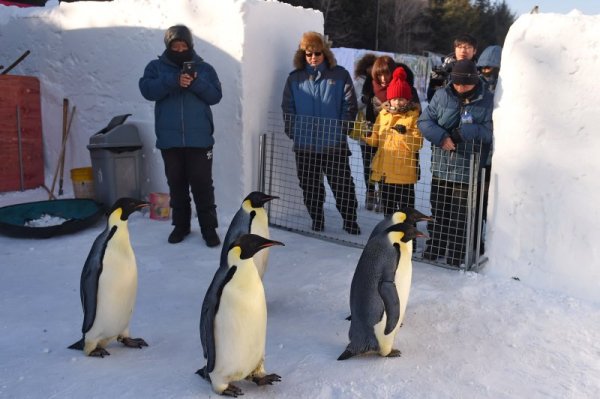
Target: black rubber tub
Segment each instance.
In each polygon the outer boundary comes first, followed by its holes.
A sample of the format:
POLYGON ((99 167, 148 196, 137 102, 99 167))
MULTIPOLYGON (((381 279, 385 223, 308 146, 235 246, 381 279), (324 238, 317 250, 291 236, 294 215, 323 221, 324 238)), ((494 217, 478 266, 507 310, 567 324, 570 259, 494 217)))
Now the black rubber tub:
POLYGON ((96 224, 104 213, 102 205, 91 199, 60 199, 54 200, 25 203, 7 206, 0 208, 0 233, 8 236, 22 238, 48 238, 60 235, 71 234, 96 224))

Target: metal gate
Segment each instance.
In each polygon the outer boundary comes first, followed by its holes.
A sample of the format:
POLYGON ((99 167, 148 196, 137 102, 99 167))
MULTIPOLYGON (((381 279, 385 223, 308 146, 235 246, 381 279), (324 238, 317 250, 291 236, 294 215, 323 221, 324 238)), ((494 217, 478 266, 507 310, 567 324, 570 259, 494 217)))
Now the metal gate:
MULTIPOLYGON (((293 142, 286 134, 286 125, 293 116, 274 113, 269 115, 268 129, 260 138, 260 190, 281 198, 268 204, 269 220, 272 226, 328 241, 360 248, 364 247, 372 230, 384 217, 381 203, 376 203, 372 209, 367 209, 367 187, 362 155, 364 150, 359 141, 347 138, 350 154, 348 158, 357 205, 357 221, 361 231, 359 235, 350 234, 344 229, 343 208, 336 200, 327 177, 322 176, 317 185, 325 187, 323 209, 324 223, 322 229, 316 229, 307 207, 305 192, 300 186, 299 162, 293 147, 293 142)), ((452 269, 477 270, 487 259, 481 254, 484 223, 477 223, 482 220, 485 168, 478 174, 480 153, 474 150, 469 157, 468 176, 463 176, 467 183, 453 184, 432 178, 432 147, 425 139, 416 164, 418 180, 414 187, 414 207, 427 215, 431 215, 432 202, 458 204, 433 222, 417 222, 417 228, 431 239, 417 238, 413 253, 414 260, 452 269), (464 247, 459 260, 450 259, 452 243, 433 248, 432 234, 436 234, 437 225, 444 224, 449 227, 445 234, 447 241, 464 247), (428 256, 433 251, 438 257, 428 256)), ((310 130, 313 126, 316 135, 325 128, 320 118, 302 117, 302 121, 310 130)), ((353 128, 354 122, 340 121, 328 121, 326 128, 343 128, 349 130, 353 128)), ((346 195, 352 197, 352 185, 340 188, 338 183, 336 189, 338 197, 346 195)), ((343 159, 333 159, 333 165, 344 164, 343 159)))

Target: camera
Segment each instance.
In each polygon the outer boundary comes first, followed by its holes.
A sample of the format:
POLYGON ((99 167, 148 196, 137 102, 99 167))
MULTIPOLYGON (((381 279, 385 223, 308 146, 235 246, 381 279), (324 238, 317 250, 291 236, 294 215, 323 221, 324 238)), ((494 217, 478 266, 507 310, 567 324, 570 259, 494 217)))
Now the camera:
POLYGON ((182 74, 187 74, 192 77, 194 77, 195 69, 195 63, 192 61, 187 61, 183 63, 182 70, 182 74))

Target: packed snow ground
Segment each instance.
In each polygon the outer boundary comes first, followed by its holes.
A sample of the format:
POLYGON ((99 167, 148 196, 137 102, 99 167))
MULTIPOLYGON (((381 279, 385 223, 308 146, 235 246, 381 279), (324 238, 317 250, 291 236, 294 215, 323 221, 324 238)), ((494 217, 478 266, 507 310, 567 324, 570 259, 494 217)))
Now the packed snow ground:
MULTIPOLYGON (((395 341, 402 358, 361 357, 339 362, 335 360, 348 343, 348 291, 360 250, 273 229, 272 237, 287 244, 273 249, 265 283, 269 312, 266 357, 267 371, 281 374, 283 382, 264 388, 241 382, 246 397, 309 398, 600 398, 600 348, 597 253, 598 187, 598 135, 592 133, 597 124, 598 82, 592 78, 597 67, 599 16, 584 16, 575 12, 568 15, 540 14, 523 16, 512 26, 505 44, 495 117, 496 148, 490 212, 490 262, 482 274, 460 273, 416 263, 407 318, 395 341)), ((79 279, 83 263, 101 225, 72 235, 45 240, 0 238, 0 398, 193 398, 214 396, 209 384, 193 373, 204 365, 198 331, 200 305, 217 264, 219 250, 205 248, 197 230, 179 246, 166 244, 170 223, 150 220, 147 214, 131 217, 131 238, 139 262, 139 293, 131 325, 133 335, 145 338, 151 347, 136 351, 112 344, 109 358, 93 359, 65 348, 80 338, 82 312, 79 297, 79 279)), ((60 98, 70 97, 85 117, 75 121, 69 156, 86 164, 67 161, 67 167, 87 165, 86 139, 112 116, 130 109, 144 124, 151 124, 151 103, 141 102, 136 83, 144 64, 161 49, 162 31, 176 20, 197 27, 197 48, 229 79, 224 80, 227 101, 214 108, 220 132, 241 131, 242 119, 239 71, 230 54, 241 62, 239 33, 223 22, 242 14, 251 19, 246 30, 253 42, 244 52, 244 66, 258 89, 265 99, 251 104, 275 110, 300 32, 322 26, 322 17, 305 10, 288 19, 289 7, 273 2, 225 2, 215 9, 213 2, 178 1, 165 8, 163 2, 122 0, 108 3, 65 3, 43 16, 13 20, 5 9, 1 16, 4 58, 11 59, 32 44, 32 55, 14 72, 42 77, 46 158, 55 160, 60 127, 60 98), (73 67, 95 82, 88 87, 72 77, 73 67), (264 35, 268 36, 273 63, 263 63, 264 35), (132 12, 99 13, 95 10, 113 5, 132 12)), ((222 203, 236 198, 241 186, 254 180, 227 178, 238 169, 220 167, 215 174, 216 181, 232 183, 218 186, 222 238, 234 210, 222 203)), ((250 151, 252 146, 235 135, 221 134, 218 147, 229 152, 216 159, 231 159, 232 149, 250 151)), ((33 192, 0 194, 0 206, 48 198, 40 189, 33 192)), ((251 108, 243 127, 253 127, 262 111, 251 108)), ((145 164, 161 165, 158 154, 150 151, 145 164)))
MULTIPOLYGON (((287 245, 271 249, 269 268, 264 280, 268 306, 266 371, 282 375, 282 381, 273 386, 258 387, 248 382, 237 383, 248 398, 600 398, 600 314, 598 305, 553 292, 536 290, 515 279, 457 272, 415 262, 411 295, 404 324, 396 336, 396 347, 402 351, 401 358, 359 357, 340 362, 336 360, 348 342, 349 285, 361 251, 272 228, 271 237, 287 245)), ((79 339, 83 316, 79 296, 79 276, 92 242, 104 227, 104 222, 73 235, 41 240, 19 239, 0 236, 2 271, 0 282, 0 398, 187 398, 216 397, 209 384, 193 372, 204 365, 198 329, 202 299, 215 271, 220 250, 204 247, 197 226, 183 243, 172 246, 165 241, 172 227, 169 222, 151 220, 147 214, 134 214, 129 222, 131 239, 138 260, 139 280, 138 298, 131 323, 132 336, 145 338, 150 347, 139 350, 112 343, 107 349, 112 355, 103 359, 89 358, 66 347, 79 339)), ((0 206, 44 198, 42 190, 0 195, 0 206)), ((223 238, 230 218, 222 217, 219 232, 223 238)))

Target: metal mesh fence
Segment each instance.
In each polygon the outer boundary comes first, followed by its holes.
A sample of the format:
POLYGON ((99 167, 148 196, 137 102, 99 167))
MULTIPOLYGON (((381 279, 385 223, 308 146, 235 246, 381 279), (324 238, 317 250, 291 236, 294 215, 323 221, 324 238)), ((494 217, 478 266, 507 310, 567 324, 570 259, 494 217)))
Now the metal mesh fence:
POLYGON ((483 193, 479 188, 478 177, 479 145, 465 144, 462 156, 449 154, 448 163, 431 161, 441 155, 441 149, 432 147, 425 139, 421 141, 422 145, 410 146, 394 145, 393 134, 404 134, 392 129, 379 132, 378 146, 368 146, 358 137, 369 135, 374 127, 362 123, 274 113, 269 115, 267 132, 261 136, 261 163, 260 180, 261 190, 281 198, 268 204, 270 225, 306 235, 355 247, 364 247, 373 228, 387 215, 404 206, 409 206, 435 218, 434 222, 418 222, 416 227, 430 238, 415 239, 413 259, 444 267, 474 269, 486 260, 479 255, 481 229, 480 225, 483 193), (414 178, 414 183, 399 184, 406 176, 414 178), (400 180, 391 179, 390 175, 401 176, 400 180), (456 163, 461 168, 449 168, 456 163), (302 137, 293 136, 301 131, 302 137))

